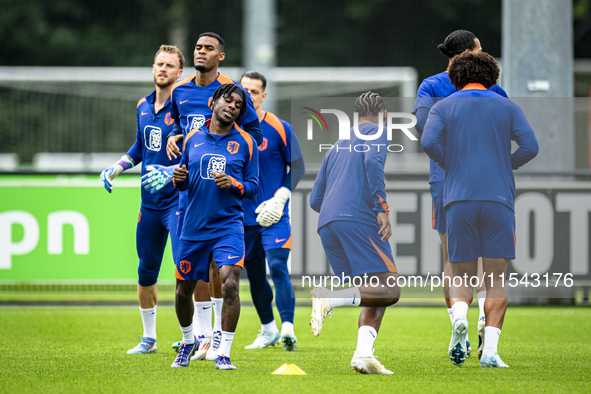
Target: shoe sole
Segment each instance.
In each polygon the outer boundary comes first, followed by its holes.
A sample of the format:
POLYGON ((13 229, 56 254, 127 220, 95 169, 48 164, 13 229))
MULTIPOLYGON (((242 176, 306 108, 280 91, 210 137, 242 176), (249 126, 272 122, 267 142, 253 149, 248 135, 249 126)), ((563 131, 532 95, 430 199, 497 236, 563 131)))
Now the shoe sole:
POLYGON ((465 362, 466 356, 466 351, 462 348, 462 344, 465 344, 465 337, 467 333, 467 328, 464 322, 460 322, 457 327, 454 327, 454 334, 452 334, 452 340, 455 334, 459 336, 456 340, 457 344, 452 347, 449 351, 449 357, 453 364, 457 366, 461 366, 465 362))
POLYGON ((282 344, 285 351, 295 351, 296 347, 297 339, 293 337, 287 336, 283 336, 281 339, 282 344))
POLYGON ((312 313, 310 316, 311 320, 310 325, 312 328, 312 332, 316 337, 320 335, 323 327, 323 323, 326 317, 322 318, 321 315, 322 304, 321 300, 324 299, 318 297, 319 295, 315 288, 311 291, 312 299, 311 297, 312 303, 312 313))

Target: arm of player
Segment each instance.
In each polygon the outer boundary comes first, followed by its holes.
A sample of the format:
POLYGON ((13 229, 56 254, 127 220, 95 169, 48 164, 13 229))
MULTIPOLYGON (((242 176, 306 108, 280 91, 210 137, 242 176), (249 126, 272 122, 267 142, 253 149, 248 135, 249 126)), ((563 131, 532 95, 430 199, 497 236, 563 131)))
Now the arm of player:
POLYGON ((302 156, 301 150, 298 139, 289 125, 285 123, 286 129, 291 137, 286 140, 286 145, 282 144, 281 149, 284 161, 290 165, 290 171, 287 175, 281 188, 276 191, 273 197, 261 203, 254 212, 258 214, 256 220, 262 227, 268 227, 278 222, 282 217, 285 205, 290 197, 292 191, 297 185, 305 173, 305 165, 302 156))
POLYGON ((126 155, 122 156, 120 160, 104 170, 100 175, 100 178, 106 190, 110 193, 112 192, 113 184, 112 183, 115 177, 116 177, 124 171, 133 167, 142 161, 142 149, 143 145, 139 122, 139 116, 137 117, 136 136, 135 144, 131 146, 126 155))
POLYGON ((175 159, 182 154, 178 146, 178 144, 182 142, 183 136, 180 128, 176 122, 175 123, 172 130, 167 137, 166 143, 166 152, 169 160, 175 159))
POLYGON ((253 103, 250 95, 242 85, 236 84, 245 91, 247 98, 247 107, 245 112, 240 123, 240 127, 252 137, 255 141, 258 147, 263 143, 263 134, 256 110, 253 103))
POLYGON ((162 189, 172 181, 173 177, 174 170, 177 166, 175 165, 166 167, 161 165, 150 165, 146 167, 147 173, 141 177, 142 185, 145 190, 153 194, 162 189))
POLYGON ((421 107, 416 110, 415 115, 417 122, 415 126, 415 128, 420 135, 422 135, 424 130, 424 127, 426 123, 429 113, 430 108, 425 107, 421 107))
POLYGON ((232 191, 241 196, 242 198, 253 199, 255 198, 258 192, 259 182, 259 150, 255 146, 252 150, 252 156, 245 164, 242 171, 243 173, 242 187, 240 189, 236 188, 232 191), (239 190, 242 194, 238 194, 239 190))
MULTIPOLYGON (((386 149, 379 150, 369 150, 363 153, 364 157, 365 176, 372 194, 374 202, 373 212, 379 217, 381 212, 387 216, 389 213, 389 208, 386 199, 384 173, 384 168, 387 155, 386 149)), ((378 142, 379 144, 388 145, 388 141, 385 133, 383 133, 378 142)))
POLYGON ((129 156, 123 155, 120 160, 109 167, 103 171, 100 175, 100 179, 101 179, 106 190, 111 194, 113 185, 112 183, 115 177, 116 177, 124 171, 133 167, 135 164, 129 156))
POLYGON ((517 107, 512 120, 512 126, 511 139, 516 141, 519 147, 511 156, 511 164, 513 169, 516 170, 537 156, 539 149, 539 145, 534 132, 526 118, 521 108, 517 107))
POLYGON ((326 180, 325 171, 326 167, 325 162, 327 157, 325 156, 319 172, 315 180, 310 196, 310 206, 315 212, 320 212, 322 205, 326 187, 326 180))
POLYGON ((445 151, 443 143, 445 128, 443 120, 437 109, 437 105, 430 110, 427 122, 424 129, 421 140, 421 146, 430 158, 437 162, 443 169, 445 155, 445 151))

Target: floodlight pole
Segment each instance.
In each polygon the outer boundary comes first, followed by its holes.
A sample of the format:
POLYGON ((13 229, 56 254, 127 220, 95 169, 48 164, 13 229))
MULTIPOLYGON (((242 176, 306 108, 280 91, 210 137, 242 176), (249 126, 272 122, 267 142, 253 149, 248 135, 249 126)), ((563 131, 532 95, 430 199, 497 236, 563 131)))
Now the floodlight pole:
POLYGON ((243 5, 244 9, 243 52, 243 65, 246 70, 252 70, 257 71, 264 75, 267 79, 267 98, 264 105, 264 109, 274 112, 276 100, 275 87, 273 75, 273 70, 276 65, 276 0, 244 0, 243 5))
POLYGON ((527 165, 528 171, 571 171, 575 169, 574 121, 573 102, 573 80, 573 55, 572 0, 503 0, 502 57, 502 86, 507 92, 523 109, 536 134, 540 147, 540 156, 527 165))

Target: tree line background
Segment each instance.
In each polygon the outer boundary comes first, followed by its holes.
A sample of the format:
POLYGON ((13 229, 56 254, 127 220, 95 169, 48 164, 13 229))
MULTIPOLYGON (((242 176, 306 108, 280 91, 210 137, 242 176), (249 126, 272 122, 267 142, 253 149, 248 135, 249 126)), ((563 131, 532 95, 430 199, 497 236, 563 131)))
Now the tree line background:
MULTIPOLYGON (((192 67, 192 49, 198 35, 206 31, 218 32, 227 42, 225 66, 242 66, 242 0, 210 1, 168 0, 0 0, 0 39, 4 47, 0 54, 0 65, 49 66, 147 66, 152 64, 153 56, 160 43, 172 43, 184 50, 188 67, 192 67)), ((437 52, 436 46, 454 29, 472 30, 481 40, 484 50, 497 57, 501 56, 501 0, 328 0, 277 0, 277 65, 285 67, 316 66, 358 67, 365 66, 412 66, 418 70, 420 78, 439 72, 447 65, 447 60, 437 52)), ((574 49, 576 58, 591 58, 591 0, 573 0, 574 49)))

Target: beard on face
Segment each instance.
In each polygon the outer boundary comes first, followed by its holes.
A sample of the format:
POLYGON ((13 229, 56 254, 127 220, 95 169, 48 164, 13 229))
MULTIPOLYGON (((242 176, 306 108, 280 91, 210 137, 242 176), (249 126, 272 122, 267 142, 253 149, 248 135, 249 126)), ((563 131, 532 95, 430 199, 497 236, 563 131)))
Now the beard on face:
POLYGON ((195 65, 194 67, 197 71, 201 72, 205 72, 206 70, 206 69, 205 65, 195 65))

